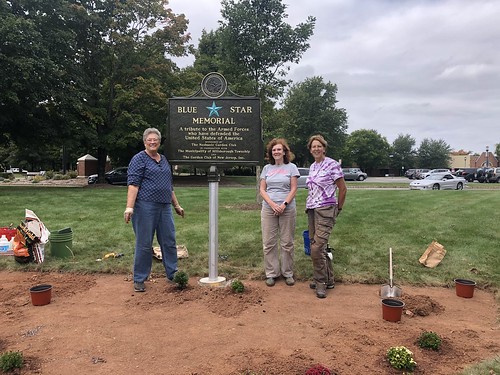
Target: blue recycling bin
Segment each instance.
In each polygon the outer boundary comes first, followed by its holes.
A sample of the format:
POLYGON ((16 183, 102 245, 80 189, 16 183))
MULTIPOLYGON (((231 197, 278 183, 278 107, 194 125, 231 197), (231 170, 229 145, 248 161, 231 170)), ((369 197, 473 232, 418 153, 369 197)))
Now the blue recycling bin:
POLYGON ((310 256, 311 252, 310 251, 310 243, 309 232, 310 231, 306 230, 304 231, 303 231, 304 249, 305 254, 309 256, 310 256))

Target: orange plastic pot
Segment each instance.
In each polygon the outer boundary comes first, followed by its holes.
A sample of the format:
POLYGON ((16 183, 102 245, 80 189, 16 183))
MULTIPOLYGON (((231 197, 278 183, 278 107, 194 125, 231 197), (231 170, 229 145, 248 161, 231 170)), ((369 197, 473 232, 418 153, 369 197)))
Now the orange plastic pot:
POLYGON ((476 282, 471 280, 463 279, 455 279, 456 293, 457 296, 464 298, 472 298, 474 293, 475 285, 476 287, 476 282))
POLYGON ((40 306, 49 304, 51 300, 52 289, 52 285, 41 284, 43 285, 38 285, 30 288, 30 292, 32 303, 35 306, 40 306))
POLYGON ((401 320, 403 309, 405 305, 402 301, 394 299, 382 299, 382 315, 384 320, 393 322, 397 322, 401 320))

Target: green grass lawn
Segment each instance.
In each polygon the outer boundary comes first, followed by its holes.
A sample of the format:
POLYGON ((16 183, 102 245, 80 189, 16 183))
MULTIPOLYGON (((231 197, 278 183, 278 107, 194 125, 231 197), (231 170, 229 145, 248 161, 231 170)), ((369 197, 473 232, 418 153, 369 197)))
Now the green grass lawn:
MULTIPOLYGON (((497 290, 500 285, 499 235, 497 220, 500 195, 499 190, 441 191, 375 190, 350 188, 347 201, 329 242, 334 249, 334 266, 337 280, 345 282, 384 283, 388 278, 388 249, 392 246, 394 254, 394 281, 400 284, 451 286, 454 278, 467 278, 476 280, 479 287, 497 290), (448 252, 439 267, 430 269, 421 265, 417 260, 433 240, 440 242, 448 252)), ((131 271, 134 241, 133 228, 122 221, 126 197, 126 187, 69 189, 65 188, 2 187, 0 189, 0 226, 17 225, 23 220, 25 208, 32 209, 52 232, 70 226, 73 231, 73 250, 75 257, 71 259, 59 259, 50 256, 50 247, 46 252, 46 261, 42 264, 19 265, 9 256, 0 257, 0 269, 16 269, 127 273, 131 271), (124 257, 96 262, 108 252, 125 253, 124 257)), ((219 187, 218 253, 220 257, 218 268, 219 275, 227 277, 264 278, 259 208, 256 204, 256 187, 219 187)), ((191 276, 208 276, 208 188, 176 187, 176 193, 187 214, 184 219, 176 216, 177 240, 188 248, 190 258, 180 260, 179 266, 191 276)), ((304 254, 302 232, 308 227, 304 212, 307 190, 300 190, 297 195, 297 218, 295 272, 297 279, 310 279, 312 275, 311 259, 304 254)), ((153 271, 162 272, 161 264, 156 263, 153 271)))

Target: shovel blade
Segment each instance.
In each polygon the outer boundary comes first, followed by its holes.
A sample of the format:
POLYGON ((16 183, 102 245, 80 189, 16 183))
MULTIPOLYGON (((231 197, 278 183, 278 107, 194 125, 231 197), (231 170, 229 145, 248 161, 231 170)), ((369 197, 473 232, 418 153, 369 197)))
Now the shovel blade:
POLYGON ((399 287, 395 286, 385 285, 386 286, 382 286, 380 294, 381 298, 388 298, 401 297, 402 293, 401 289, 399 287))

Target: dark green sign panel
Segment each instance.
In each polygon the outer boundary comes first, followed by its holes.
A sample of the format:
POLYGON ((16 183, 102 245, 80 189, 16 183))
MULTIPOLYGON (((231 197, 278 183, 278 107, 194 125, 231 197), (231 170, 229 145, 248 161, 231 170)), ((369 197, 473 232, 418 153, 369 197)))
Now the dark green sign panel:
POLYGON ((247 165, 257 165, 262 162, 263 148, 260 103, 259 98, 222 97, 216 98, 190 97, 169 99, 169 112, 167 133, 167 155, 171 164, 184 164, 213 166, 247 165))

